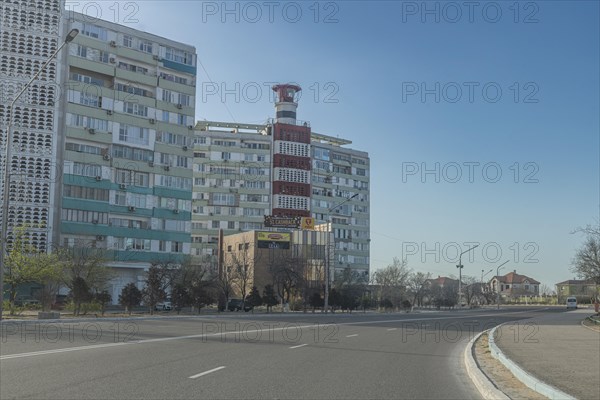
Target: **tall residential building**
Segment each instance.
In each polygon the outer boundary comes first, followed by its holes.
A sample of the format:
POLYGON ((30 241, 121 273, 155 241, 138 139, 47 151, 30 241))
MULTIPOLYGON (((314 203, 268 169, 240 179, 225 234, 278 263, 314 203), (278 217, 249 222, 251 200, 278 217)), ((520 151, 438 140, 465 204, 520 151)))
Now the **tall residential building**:
POLYGON ((60 213, 60 244, 67 246, 79 245, 106 248, 117 276, 112 283, 112 295, 115 300, 125 284, 144 279, 141 272, 154 262, 179 262, 190 252, 191 230, 193 135, 196 76, 196 53, 194 47, 124 26, 100 20, 90 21, 89 17, 77 13, 69 15, 68 27, 79 29, 80 33, 69 46, 65 74, 68 78, 63 106, 66 126, 59 148, 58 159, 63 160, 60 213))
POLYGON ((192 210, 192 256, 217 255, 219 229, 223 229, 225 235, 244 231, 264 229, 264 216, 313 216, 318 223, 331 223, 335 238, 334 270, 339 272, 348 267, 359 273, 369 274, 369 175, 370 161, 367 153, 346 147, 351 141, 313 132, 308 123, 296 121, 295 93, 301 88, 278 84, 274 89, 277 93, 276 118, 264 125, 203 121, 197 122, 194 143, 194 190, 192 210))
MULTIPOLYGON (((59 58, 51 61, 27 91, 18 99, 13 110, 11 131, 12 143, 9 163, 8 190, 3 187, 4 179, 0 180, 1 199, 8 191, 9 199, 8 216, 0 215, 8 220, 8 232, 0 232, 10 248, 13 238, 15 227, 26 227, 25 234, 30 244, 41 251, 46 251, 57 236, 55 206, 57 195, 55 183, 57 178, 60 128, 62 122, 60 83, 65 73, 63 61, 59 58)), ((10 114, 9 106, 17 95, 42 67, 47 59, 55 52, 63 41, 67 30, 61 19, 62 11, 62 0, 45 0, 23 1, 1 1, 0 6, 0 165, 3 175, 10 114)))

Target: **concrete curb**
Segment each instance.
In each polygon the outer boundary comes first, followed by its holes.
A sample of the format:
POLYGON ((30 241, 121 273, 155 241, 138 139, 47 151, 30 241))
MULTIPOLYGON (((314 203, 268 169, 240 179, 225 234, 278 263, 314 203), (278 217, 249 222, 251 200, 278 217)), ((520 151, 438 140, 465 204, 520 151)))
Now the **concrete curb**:
POLYGON ((495 343, 494 337, 496 329, 505 324, 501 324, 493 328, 488 334, 489 346, 493 357, 497 359, 512 372, 514 376, 527 386, 538 393, 551 399, 572 400, 576 400, 576 398, 563 392, 556 388, 536 378, 527 372, 507 357, 495 343))
POLYGON ((592 328, 591 326, 587 326, 585 323, 586 320, 590 320, 594 323, 594 327, 597 327, 595 326, 600 325, 600 322, 593 320, 590 319, 590 317, 588 317, 581 321, 581 326, 587 329, 597 333, 600 332, 600 330, 592 328))
POLYGON ((473 354, 473 347, 475 343, 481 335, 489 331, 489 330, 480 333, 470 340, 465 349, 464 354, 464 361, 467 373, 471 380, 478 390, 483 399, 506 400, 510 398, 497 388, 480 369, 475 360, 473 354))

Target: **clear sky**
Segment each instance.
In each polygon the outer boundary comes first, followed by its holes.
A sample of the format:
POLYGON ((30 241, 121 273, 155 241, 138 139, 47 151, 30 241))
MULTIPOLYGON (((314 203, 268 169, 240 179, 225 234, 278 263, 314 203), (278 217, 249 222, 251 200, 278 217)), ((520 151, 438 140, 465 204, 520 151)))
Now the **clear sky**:
MULTIPOLYGON (((176 1, 98 2, 102 18, 196 46, 201 65, 198 69, 197 119, 261 123, 274 114, 269 84, 273 82, 295 82, 304 87, 297 118, 310 121, 314 131, 353 140, 353 148, 368 151, 371 158, 371 269, 377 269, 390 263, 393 257, 406 257, 410 267, 438 275, 456 274, 456 249, 466 250, 469 242, 481 243, 471 256, 463 256, 464 274, 478 276, 508 259, 504 273, 515 269, 548 285, 574 277, 569 270, 573 254, 584 238, 570 233, 577 227, 600 222, 599 29, 599 1, 513 1, 437 1, 226 2, 176 1)), ((93 2, 79 2, 71 8, 80 11, 93 2)))

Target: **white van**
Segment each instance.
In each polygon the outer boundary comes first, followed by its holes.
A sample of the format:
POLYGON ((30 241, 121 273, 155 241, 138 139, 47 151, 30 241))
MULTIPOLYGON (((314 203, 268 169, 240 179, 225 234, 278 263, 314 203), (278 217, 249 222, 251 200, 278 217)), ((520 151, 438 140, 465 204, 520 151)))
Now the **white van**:
POLYGON ((577 309, 577 301, 576 297, 568 297, 566 300, 566 305, 567 309, 577 309))

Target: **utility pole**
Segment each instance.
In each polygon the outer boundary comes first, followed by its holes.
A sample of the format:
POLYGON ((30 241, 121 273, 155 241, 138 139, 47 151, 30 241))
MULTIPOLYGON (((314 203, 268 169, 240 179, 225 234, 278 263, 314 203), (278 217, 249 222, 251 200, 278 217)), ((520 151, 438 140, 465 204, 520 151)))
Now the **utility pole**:
POLYGON ((459 283, 458 294, 459 300, 459 308, 462 308, 462 270, 463 266, 461 260, 462 255, 474 249, 480 245, 476 245, 460 253, 459 258, 459 265, 458 263, 457 267, 459 270, 459 283))
POLYGON ((500 299, 500 292, 498 274, 499 276, 499 271, 503 266, 504 265, 510 261, 508 260, 506 261, 497 267, 496 279, 496 283, 497 301, 497 308, 499 311, 500 299))
MULTIPOLYGON (((330 240, 332 230, 332 217, 331 213, 333 210, 358 196, 358 192, 356 194, 333 206, 328 209, 327 238, 326 264, 325 277, 325 284, 324 307, 324 312, 328 313, 329 303, 330 270, 331 266, 331 245, 330 240)), ((333 245, 335 246, 335 237, 333 245)))

